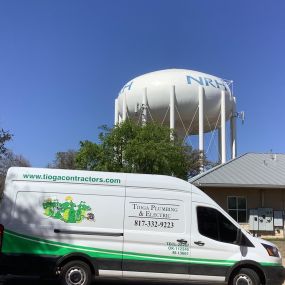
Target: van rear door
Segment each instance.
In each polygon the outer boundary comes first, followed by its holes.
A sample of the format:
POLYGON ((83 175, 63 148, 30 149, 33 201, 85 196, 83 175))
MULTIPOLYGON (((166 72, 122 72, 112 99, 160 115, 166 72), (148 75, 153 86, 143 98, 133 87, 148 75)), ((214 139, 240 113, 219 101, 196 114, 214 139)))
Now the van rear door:
POLYGON ((167 279, 172 279, 189 280, 190 239, 190 223, 188 219, 191 213, 190 209, 191 205, 190 201, 191 193, 185 193, 172 190, 144 188, 126 187, 126 193, 125 212, 124 235, 123 270, 123 277, 129 277, 167 279))

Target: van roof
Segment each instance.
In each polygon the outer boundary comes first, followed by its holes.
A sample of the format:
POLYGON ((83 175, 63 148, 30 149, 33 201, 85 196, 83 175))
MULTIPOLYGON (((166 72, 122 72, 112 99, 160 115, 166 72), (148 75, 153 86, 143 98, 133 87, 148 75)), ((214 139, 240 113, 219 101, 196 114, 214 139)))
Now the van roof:
POLYGON ((6 184, 10 181, 23 181, 38 182, 61 183, 83 184, 98 185, 111 185, 135 187, 170 189, 189 191, 191 191, 191 184, 181 179, 169 176, 146 174, 133 174, 129 173, 107 172, 91 171, 79 170, 67 170, 63 169, 41 168, 19 167, 11 167, 8 171, 6 179, 6 184))

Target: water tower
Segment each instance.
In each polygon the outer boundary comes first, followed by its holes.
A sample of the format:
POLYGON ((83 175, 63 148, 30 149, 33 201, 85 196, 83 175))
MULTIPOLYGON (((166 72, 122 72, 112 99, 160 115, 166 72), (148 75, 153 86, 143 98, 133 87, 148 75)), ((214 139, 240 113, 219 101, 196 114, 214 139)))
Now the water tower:
POLYGON ((199 150, 204 152, 204 133, 218 129, 218 133, 220 161, 222 163, 226 162, 226 121, 230 119, 231 141, 231 157, 236 158, 236 100, 230 89, 230 84, 224 80, 215 76, 196 71, 181 69, 166 69, 145 74, 135 78, 124 85, 115 101, 115 124, 116 124, 128 118, 139 120, 144 124, 148 120, 159 122, 166 125, 175 130, 178 135, 182 137, 186 137, 190 135, 199 135, 199 150))

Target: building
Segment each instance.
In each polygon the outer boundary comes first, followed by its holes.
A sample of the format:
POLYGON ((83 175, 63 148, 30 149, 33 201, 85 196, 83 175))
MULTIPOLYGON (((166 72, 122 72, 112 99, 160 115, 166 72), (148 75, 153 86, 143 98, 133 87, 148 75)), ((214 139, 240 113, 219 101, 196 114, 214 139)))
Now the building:
POLYGON ((283 222, 285 206, 285 154, 279 154, 247 153, 239 157, 231 160, 223 164, 192 178, 190 182, 198 187, 211 197, 238 222, 251 230, 256 231, 283 232, 283 222), (268 223, 269 227, 264 226, 268 223))

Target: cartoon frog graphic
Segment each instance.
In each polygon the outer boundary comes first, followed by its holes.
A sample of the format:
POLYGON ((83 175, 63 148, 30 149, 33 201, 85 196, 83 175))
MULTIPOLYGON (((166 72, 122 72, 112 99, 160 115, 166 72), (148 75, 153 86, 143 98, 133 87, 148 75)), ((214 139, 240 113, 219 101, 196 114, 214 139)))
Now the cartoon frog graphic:
POLYGON ((91 207, 90 206, 85 203, 87 202, 81 201, 79 205, 78 206, 77 212, 76 215, 76 220, 77 222, 81 222, 82 220, 86 218, 86 211, 90 211, 91 209, 91 207))
POLYGON ((92 210, 90 206, 84 201, 80 201, 78 205, 74 202, 72 196, 66 196, 65 201, 61 203, 56 199, 48 198, 44 200, 42 204, 44 211, 44 215, 56 219, 60 220, 66 223, 80 223, 84 220, 95 221, 95 215, 91 212, 86 213, 92 210))
POLYGON ((73 201, 73 198, 70 196, 68 196, 65 198, 66 202, 62 203, 61 206, 61 212, 63 212, 62 218, 63 216, 63 221, 67 223, 76 223, 76 205, 73 201))

